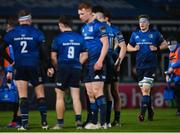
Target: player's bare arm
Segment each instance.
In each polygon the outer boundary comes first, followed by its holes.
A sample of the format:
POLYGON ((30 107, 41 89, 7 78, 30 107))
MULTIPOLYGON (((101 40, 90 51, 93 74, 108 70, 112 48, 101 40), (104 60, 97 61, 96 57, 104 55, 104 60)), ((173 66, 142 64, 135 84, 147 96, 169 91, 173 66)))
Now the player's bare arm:
POLYGON ((94 66, 94 69, 97 70, 101 70, 103 65, 103 62, 107 53, 109 47, 108 38, 107 36, 103 36, 105 37, 101 37, 101 39, 100 39, 102 43, 103 46, 101 52, 100 56, 98 60, 94 66))
POLYGON ((83 64, 87 61, 88 57, 88 52, 82 52, 80 55, 80 63, 83 64))
POLYGON ((130 52, 134 52, 139 50, 140 48, 139 44, 138 46, 137 44, 134 48, 132 45, 128 44, 127 47, 127 51, 130 52))

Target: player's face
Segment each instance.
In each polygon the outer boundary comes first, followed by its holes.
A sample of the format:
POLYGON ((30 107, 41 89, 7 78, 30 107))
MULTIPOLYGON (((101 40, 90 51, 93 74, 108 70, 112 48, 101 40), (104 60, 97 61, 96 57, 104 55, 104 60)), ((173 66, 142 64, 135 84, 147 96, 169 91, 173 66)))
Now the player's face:
POLYGON ((149 21, 147 19, 141 18, 139 21, 139 26, 142 31, 145 31, 149 29, 149 21))
POLYGON ((78 11, 79 17, 81 21, 87 23, 90 19, 92 17, 92 13, 91 9, 87 9, 83 8, 84 9, 79 9, 78 11))
POLYGON ((64 24, 60 23, 59 23, 59 28, 61 32, 64 32, 64 27, 65 29, 64 24))
POLYGON ((27 19, 29 20, 19 20, 19 24, 21 25, 24 24, 31 25, 32 23, 32 19, 27 19))

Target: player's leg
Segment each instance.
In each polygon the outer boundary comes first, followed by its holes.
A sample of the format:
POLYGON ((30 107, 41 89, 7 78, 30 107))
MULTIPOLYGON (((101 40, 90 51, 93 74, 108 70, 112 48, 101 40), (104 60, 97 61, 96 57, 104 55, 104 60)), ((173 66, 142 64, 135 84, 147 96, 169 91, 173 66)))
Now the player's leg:
POLYGON ((102 81, 94 81, 96 82, 92 82, 93 93, 96 99, 96 103, 100 111, 100 123, 102 128, 106 129, 107 127, 106 120, 107 106, 106 101, 103 90, 104 86, 104 82, 102 81))
POLYGON ((87 114, 86 121, 83 123, 83 127, 88 123, 92 122, 91 121, 91 113, 90 102, 87 92, 86 88, 84 86, 84 94, 85 92, 84 96, 85 94, 86 106, 87 114))
POLYGON ((56 111, 57 123, 52 129, 56 130, 61 129, 64 125, 64 114, 65 110, 64 95, 64 91, 58 88, 55 88, 56 96, 56 111))
POLYGON ((79 88, 80 86, 79 81, 80 83, 81 70, 77 69, 73 69, 69 70, 71 71, 71 77, 69 79, 69 83, 71 94, 71 95, 73 102, 73 106, 75 114, 75 116, 76 128, 78 129, 82 128, 81 115, 82 108, 80 98, 80 88, 79 88))
POLYGON ((28 82, 26 81, 20 80, 16 80, 16 84, 18 89, 19 96, 20 100, 19 98, 21 117, 22 121, 20 129, 19 127, 18 130, 26 130, 28 126, 28 121, 29 115, 28 117, 29 109, 29 105, 27 97, 27 92, 28 82))
POLYGON ((86 84, 85 82, 85 85, 89 99, 90 103, 90 107, 91 113, 90 123, 87 123, 85 126, 86 129, 97 129, 98 127, 97 123, 98 121, 98 109, 97 105, 95 101, 95 97, 93 91, 93 87, 91 82, 87 82, 86 84))
POLYGON ((90 102, 87 92, 87 90, 84 83, 89 81, 88 70, 86 66, 84 64, 83 68, 81 76, 82 76, 82 77, 81 81, 82 79, 81 83, 83 83, 83 86, 82 86, 84 89, 84 95, 85 99, 86 103, 85 101, 86 105, 87 115, 86 120, 83 124, 83 126, 84 128, 87 123, 91 123, 91 116, 92 118, 91 113, 92 112, 90 106, 90 102))
POLYGON ((7 125, 7 128, 15 128, 17 126, 18 120, 20 116, 18 116, 19 103, 13 103, 13 118, 11 122, 7 125))
POLYGON ((154 75, 154 69, 145 69, 147 70, 143 70, 141 74, 144 76, 142 80, 140 82, 139 80, 139 85, 141 89, 142 94, 141 105, 141 112, 139 116, 139 120, 142 121, 144 121, 144 117, 147 109, 148 109, 148 119, 151 120, 153 119, 154 111, 153 113, 151 102, 151 98, 150 93, 151 95, 151 90, 153 83, 154 79, 152 78, 154 75))
POLYGON ((121 100, 119 94, 119 82, 115 81, 117 82, 115 82, 110 86, 112 86, 111 91, 114 101, 114 119, 112 123, 112 126, 120 126, 120 122, 121 110, 121 100))
POLYGON ((34 87, 37 100, 38 105, 38 109, 40 113, 41 118, 41 122, 42 128, 43 129, 47 130, 48 129, 47 116, 47 105, 45 97, 45 94, 43 82, 44 76, 42 70, 43 72, 42 68, 30 68, 29 77, 30 75, 30 81, 33 86, 34 87))
POLYGON ((43 84, 38 84, 40 85, 35 86, 35 91, 37 99, 38 106, 38 110, 39 110, 41 116, 41 120, 42 128, 44 129, 48 129, 47 116, 47 106, 45 97, 44 86, 43 84))
POLYGON ((106 99, 107 107, 106 118, 106 122, 108 127, 111 127, 110 118, 111 120, 112 103, 112 99, 111 88, 111 84, 113 81, 113 75, 114 63, 112 57, 111 59, 111 55, 107 55, 106 58, 106 78, 104 86, 104 92, 106 99))
POLYGON ((148 105, 148 119, 149 121, 153 121, 154 115, 154 111, 152 103, 152 97, 153 99, 151 92, 152 92, 152 88, 154 83, 155 74, 156 70, 156 68, 150 68, 152 69, 148 69, 145 74, 145 77, 147 77, 146 80, 148 81, 150 88, 150 95, 149 93, 150 97, 150 101, 148 105))
POLYGON ((73 102, 73 107, 75 114, 75 119, 77 128, 82 128, 81 119, 81 114, 82 108, 80 100, 80 89, 79 88, 71 87, 71 91, 70 89, 71 93, 71 95, 73 102))
POLYGON ((107 126, 110 128, 111 126, 111 122, 110 121, 111 117, 112 105, 112 101, 111 88, 110 89, 111 85, 106 83, 105 82, 104 88, 104 92, 106 99, 107 106, 106 119, 107 126))
MULTIPOLYGON (((17 124, 16 128, 19 128, 20 127, 22 122, 20 109, 20 105, 18 105, 17 118, 17 124)), ((18 104, 19 104, 19 103, 18 102, 18 104)))
POLYGON ((147 109, 147 103, 146 105, 147 101, 146 98, 147 97, 143 96, 142 90, 143 84, 144 83, 140 81, 143 81, 144 75, 144 71, 140 69, 136 69, 137 73, 138 84, 141 90, 142 95, 141 99, 140 108, 140 112, 138 117, 139 121, 144 121, 145 114, 147 109))
POLYGON ((58 130, 56 129, 61 129, 64 125, 64 117, 65 107, 64 96, 65 92, 64 92, 66 88, 68 88, 69 81, 68 83, 68 81, 69 71, 66 69, 59 67, 56 75, 56 86, 55 90, 56 94, 56 109, 57 121, 56 125, 51 129, 58 130))
POLYGON ((20 68, 16 68, 16 72, 14 77, 15 79, 16 85, 18 90, 19 98, 19 105, 21 114, 21 118, 22 120, 21 127, 17 129, 20 130, 26 130, 28 126, 28 122, 29 114, 28 116, 29 110, 28 94, 28 85, 29 71, 28 69, 23 67, 18 67, 20 68))

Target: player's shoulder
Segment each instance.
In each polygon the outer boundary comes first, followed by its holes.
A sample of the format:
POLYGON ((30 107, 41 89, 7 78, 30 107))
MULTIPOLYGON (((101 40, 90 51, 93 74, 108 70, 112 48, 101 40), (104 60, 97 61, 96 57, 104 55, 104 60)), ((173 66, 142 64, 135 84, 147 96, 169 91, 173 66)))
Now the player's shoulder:
POLYGON ((33 31, 38 33, 43 34, 43 32, 39 29, 38 28, 31 25, 29 28, 33 31))
POLYGON ((112 25, 110 26, 113 32, 116 33, 120 33, 121 31, 121 30, 118 26, 114 25, 112 25))
POLYGON ((136 36, 140 34, 141 32, 142 31, 138 28, 136 29, 132 32, 132 36, 136 36))
POLYGON ((84 37, 80 34, 77 32, 72 31, 72 32, 69 33, 73 36, 71 37, 78 41, 81 42, 79 41, 84 41, 84 37))
POLYGON ((140 33, 141 32, 140 28, 136 28, 133 32, 134 33, 140 33))
POLYGON ((159 35, 160 32, 156 29, 151 28, 150 27, 149 32, 157 34, 158 33, 159 35))
POLYGON ((180 43, 177 43, 177 47, 180 51, 180 43))
POLYGON ((120 28, 116 25, 112 24, 111 27, 112 29, 116 30, 120 30, 120 28))

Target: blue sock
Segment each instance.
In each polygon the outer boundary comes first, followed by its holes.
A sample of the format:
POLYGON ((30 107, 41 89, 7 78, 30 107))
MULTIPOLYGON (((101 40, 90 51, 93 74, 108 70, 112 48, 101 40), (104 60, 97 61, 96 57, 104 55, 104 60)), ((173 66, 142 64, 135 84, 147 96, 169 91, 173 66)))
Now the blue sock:
POLYGON ((75 115, 75 120, 76 122, 79 121, 81 122, 81 115, 75 115))
POLYGON ((110 123, 111 113, 112 105, 112 101, 107 101, 107 110, 106 119, 106 123, 109 124, 110 123))
POLYGON ((20 107, 21 115, 22 123, 21 123, 24 128, 27 128, 28 124, 28 119, 29 105, 27 98, 23 97, 24 98, 20 98, 20 107))
POLYGON ((150 114, 153 110, 152 107, 151 96, 149 96, 150 98, 148 105, 148 111, 150 114))
POLYGON ((96 104, 97 102, 98 107, 100 110, 100 121, 101 125, 104 125, 106 122, 106 115, 107 109, 105 96, 103 95, 101 96, 96 99, 96 104))
POLYGON ((96 103, 94 102, 95 103, 90 103, 90 107, 92 112, 91 113, 91 121, 93 124, 97 124, 98 118, 98 109, 96 103))
POLYGON ((57 124, 62 125, 64 125, 64 119, 57 119, 57 124))
POLYGON ((47 107, 46 103, 45 98, 39 98, 37 99, 38 103, 38 109, 40 112, 41 117, 41 121, 42 125, 46 125, 47 123, 47 119, 46 121, 47 117, 47 107))
POLYGON ((141 107, 141 114, 144 115, 145 115, 145 113, 148 107, 148 105, 150 101, 150 96, 146 95, 144 96, 142 96, 141 107))
POLYGON ((120 121, 120 113, 121 115, 120 111, 115 111, 114 120, 118 122, 120 121))
MULTIPOLYGON (((87 104, 87 119, 86 119, 86 122, 90 122, 91 121, 92 114, 91 113, 92 111, 91 111, 90 102, 88 97, 87 94, 86 95, 87 98, 86 98, 86 104, 87 104)), ((86 92, 87 93, 87 92, 86 92)))

